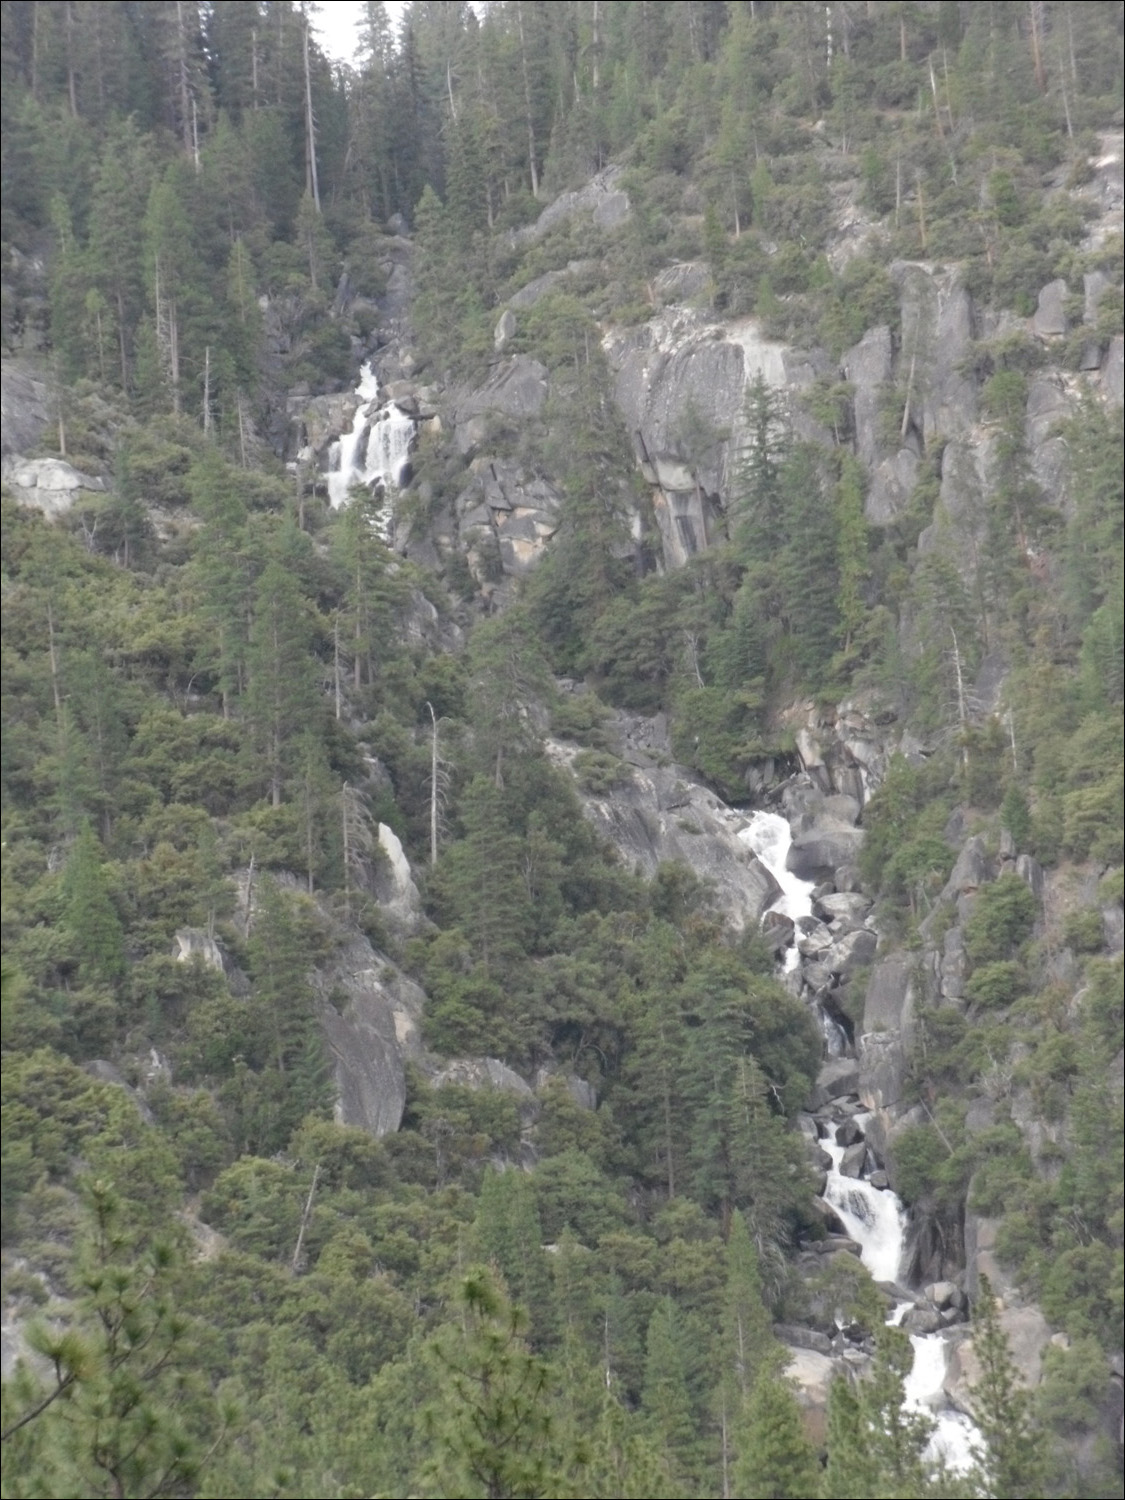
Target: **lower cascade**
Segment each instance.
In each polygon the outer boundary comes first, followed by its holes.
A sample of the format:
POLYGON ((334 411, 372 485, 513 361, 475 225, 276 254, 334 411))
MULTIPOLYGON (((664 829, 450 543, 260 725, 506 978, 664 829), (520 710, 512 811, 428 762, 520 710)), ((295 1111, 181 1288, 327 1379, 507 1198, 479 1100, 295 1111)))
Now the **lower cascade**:
MULTIPOLYGON (((904 1257, 907 1218, 900 1200, 890 1188, 876 1188, 864 1177, 848 1177, 840 1170, 847 1148, 830 1133, 819 1142, 832 1160, 824 1194, 850 1236, 860 1246, 862 1262, 876 1282, 897 1284, 904 1257)), ((948 1407, 944 1391, 949 1346, 942 1333, 909 1335, 914 1354, 913 1367, 905 1382, 906 1408, 930 1415, 936 1425, 928 1450, 929 1456, 960 1474, 974 1466, 973 1445, 980 1440, 978 1431, 966 1416, 948 1407)), ((898 1302, 886 1322, 899 1326, 913 1302, 905 1300, 898 1302)), ((861 1130, 868 1115, 861 1113, 852 1118, 861 1130)))
MULTIPOLYGON (((819 1128, 825 1132, 819 1143, 830 1158, 824 1195, 853 1241, 860 1247, 862 1262, 876 1282, 898 1286, 904 1260, 908 1219, 900 1199, 889 1187, 878 1187, 866 1178, 871 1159, 867 1155, 861 1176, 849 1175, 841 1170, 848 1147, 836 1140, 835 1130, 821 1121, 819 1128)), ((974 1443, 979 1443, 979 1432, 967 1417, 949 1407, 944 1389, 950 1344, 941 1333, 909 1335, 915 1358, 905 1384, 906 1408, 927 1414, 936 1423, 928 1452, 935 1463, 941 1462, 957 1473, 967 1472, 974 1464, 974 1443)), ((756 810, 738 835, 775 879, 782 893, 769 909, 793 922, 793 938, 780 957, 781 972, 798 977, 802 958, 800 944, 803 933, 815 925, 813 885, 789 872, 786 861, 793 836, 787 819, 779 814, 756 810)), ((841 1055, 849 1041, 840 1026, 818 1005, 829 1056, 841 1055)), ((911 1300, 898 1301, 887 1322, 899 1326, 913 1305, 911 1300)), ((861 1138, 868 1115, 860 1111, 851 1116, 861 1138)))
POLYGON ((347 504, 350 489, 356 486, 367 488, 380 484, 385 492, 402 484, 406 473, 416 429, 416 420, 392 400, 380 404, 378 379, 369 361, 362 366, 355 393, 361 398, 350 430, 332 444, 329 455, 331 466, 325 476, 330 505, 336 510, 347 504))

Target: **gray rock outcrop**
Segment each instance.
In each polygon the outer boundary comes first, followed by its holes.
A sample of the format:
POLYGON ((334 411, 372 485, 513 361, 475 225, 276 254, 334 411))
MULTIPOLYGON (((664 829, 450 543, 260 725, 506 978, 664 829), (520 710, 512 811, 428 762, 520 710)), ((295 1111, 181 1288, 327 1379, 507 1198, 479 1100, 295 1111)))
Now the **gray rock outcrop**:
POLYGON ((4 457, 30 453, 35 450, 54 415, 55 400, 48 382, 36 368, 19 359, 6 354, 0 365, 0 454, 4 457))
POLYGON ((575 216, 588 214, 596 228, 608 231, 617 228, 628 218, 630 211, 629 199, 620 182, 622 169, 614 164, 598 173, 582 187, 562 193, 542 211, 535 223, 512 232, 512 244, 533 244, 543 238, 547 233, 575 216))
POLYGON ((1043 287, 1039 292, 1037 309, 1032 319, 1032 331, 1040 338, 1064 336, 1068 330, 1068 322, 1065 306, 1068 290, 1066 282, 1060 278, 1052 281, 1043 287))
POLYGON ((180 929, 174 935, 177 948, 175 956, 178 962, 189 963, 198 957, 204 965, 223 973, 225 967, 224 957, 220 946, 212 936, 199 929, 180 929))
POLYGON ((827 1437, 828 1398, 833 1380, 841 1371, 841 1366, 829 1355, 814 1349, 794 1347, 787 1344, 788 1362, 784 1373, 794 1384, 806 1436, 818 1451, 823 1450, 827 1437))
POLYGON ((339 1123, 356 1126, 377 1137, 396 1131, 400 1123, 405 1103, 405 1058, 421 1054, 419 1025, 424 999, 423 991, 362 938, 355 938, 312 976, 321 1027, 332 1062, 336 1095, 335 1116, 339 1123))
MULTIPOLYGON (((1040 1309, 1032 1304, 1027 1306, 1003 1307, 998 1312, 999 1325, 1008 1342, 1008 1347, 1020 1384, 1026 1388, 1036 1388, 1041 1378, 1043 1353, 1050 1343, 1052 1332, 1040 1309)), ((971 1336, 956 1343, 951 1351, 944 1389, 954 1405, 972 1417, 974 1410, 973 1388, 980 1382, 982 1371, 971 1336)))
POLYGON ((530 1085, 515 1071, 498 1059, 489 1057, 452 1059, 431 1077, 431 1083, 434 1088, 455 1085, 472 1089, 490 1088, 511 1094, 522 1103, 532 1107, 535 1102, 534 1092, 530 1085))
POLYGON ((548 388, 548 372, 540 362, 526 355, 514 355, 500 363, 483 385, 454 396, 452 410, 455 443, 459 452, 467 456, 488 437, 491 419, 498 417, 524 421, 539 414, 546 399, 548 388))
POLYGON ((825 1062, 819 1071, 809 1103, 809 1109, 814 1112, 823 1108, 833 1100, 858 1092, 860 1077, 860 1068, 857 1060, 853 1058, 840 1058, 825 1062))
POLYGON ((3 477, 12 487, 20 503, 38 509, 49 519, 55 519, 68 513, 84 494, 99 494, 105 491, 103 480, 81 473, 63 459, 22 459, 17 456, 4 462, 3 477))
POLYGON ((560 492, 540 476, 528 475, 516 461, 502 459, 481 460, 474 462, 472 478, 453 504, 457 537, 450 539, 450 546, 459 545, 476 577, 483 583, 489 579, 489 559, 497 559, 505 576, 520 577, 534 568, 558 526, 558 515, 562 500, 560 492))
MULTIPOLYGON (((765 910, 782 894, 776 880, 739 837, 748 820, 725 804, 681 766, 632 766, 628 781, 602 796, 579 790, 584 812, 600 833, 617 849, 625 865, 651 878, 663 862, 683 862, 711 888, 713 905, 739 930, 759 923, 765 910)), ((548 753, 557 764, 569 767, 577 752, 576 747, 548 741, 548 753)))
POLYGON ((400 931, 411 933, 417 929, 422 917, 422 903, 409 862, 398 837, 388 825, 379 822, 377 833, 379 846, 386 859, 376 868, 375 893, 383 911, 400 931))
POLYGON ((814 359, 764 337, 755 319, 718 324, 693 308, 671 304, 642 326, 609 330, 602 343, 615 377, 614 396, 634 443, 638 463, 651 492, 667 565, 676 568, 723 536, 725 499, 731 476, 731 455, 740 448, 746 386, 758 375, 777 391, 799 390, 811 384, 821 369, 814 359))

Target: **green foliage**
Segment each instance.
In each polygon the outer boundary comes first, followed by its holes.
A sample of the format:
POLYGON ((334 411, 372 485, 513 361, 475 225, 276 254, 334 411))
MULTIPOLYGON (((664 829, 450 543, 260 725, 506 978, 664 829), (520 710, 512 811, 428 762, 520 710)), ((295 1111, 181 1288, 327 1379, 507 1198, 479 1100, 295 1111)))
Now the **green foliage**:
POLYGON ((1023 993, 1027 984, 1026 974, 1021 964, 1012 960, 999 960, 977 965, 966 986, 966 995, 976 1005, 989 1009, 1010 1008, 1023 993))
POLYGON ((5 1490, 13 1496, 80 1493, 96 1496, 158 1495, 197 1487, 239 1415, 229 1401, 219 1403, 192 1368, 201 1333, 177 1309, 173 1293, 174 1255, 166 1245, 155 1244, 139 1252, 110 1183, 97 1179, 88 1185, 88 1226, 76 1256, 77 1307, 71 1327, 38 1326, 29 1334, 30 1346, 52 1371, 42 1381, 24 1364, 4 1391, 5 1490))
POLYGON ((820 1476, 820 1469, 814 1449, 805 1434, 801 1410, 791 1389, 781 1380, 765 1377, 756 1382, 746 1406, 739 1438, 739 1451, 734 1472, 735 1493, 751 1500, 799 1500, 816 1492, 820 1476))
POLYGON ((828 1461, 824 1476, 825 1493, 841 1497, 876 1496, 923 1495, 930 1492, 929 1467, 923 1456, 933 1430, 932 1421, 921 1414, 904 1409, 903 1382, 913 1361, 913 1352, 905 1335, 897 1329, 885 1327, 878 1330, 876 1359, 871 1379, 852 1389, 847 1382, 837 1377, 831 1387, 828 1417, 828 1461))
POLYGON ((990 1492, 999 1497, 1035 1496, 1043 1493, 1045 1458, 1042 1429, 1036 1423, 1029 1393, 1023 1387, 1015 1370, 987 1278, 982 1277, 981 1291, 974 1309, 973 1347, 982 1372, 974 1390, 974 1416, 985 1445, 983 1464, 990 1492))
POLYGON ((966 951, 975 964, 992 964, 1009 960, 1031 934, 1037 913, 1035 897, 1028 885, 1016 874, 1007 872, 981 890, 965 927, 966 951))
MULTIPOLYGON (((704 884, 680 867, 643 882, 599 846, 567 778, 538 751, 547 705, 591 792, 608 801, 622 773, 594 691, 555 696, 550 671, 585 679, 613 706, 667 716, 672 753, 734 801, 789 744, 778 711, 867 689, 916 746, 865 802, 863 879, 882 899, 880 925, 934 947, 956 915, 932 910, 955 858, 955 802, 1006 827, 1021 854, 1115 870, 1099 899, 1121 899, 1121 425, 1097 393, 1074 406, 1050 451, 1069 471, 1039 493, 1028 447, 1050 345, 1017 330, 978 346, 960 378, 980 388, 989 442, 981 484, 958 513, 957 434, 933 432, 932 356, 908 316, 918 260, 945 265, 971 293, 977 322, 1030 313, 1046 280, 1067 278, 1069 396, 1088 344, 1104 352, 1120 329, 1119 245, 1082 250, 1091 155, 1120 101, 1120 30, 1108 6, 1052 7, 1047 34, 1005 7, 831 7, 831 48, 800 6, 411 6, 397 40, 371 6, 354 69, 333 72, 296 7, 104 5, 3 7, 4 353, 45 354, 52 421, 41 442, 110 484, 55 526, 4 498, 4 948, 19 970, 4 992, 4 1237, 44 1294, 67 1290, 77 1168, 114 1178, 135 1232, 173 1233, 182 1208, 208 1258, 167 1272, 192 1316, 189 1379, 165 1366, 115 1436, 185 1493, 715 1493, 733 1464, 747 1494, 813 1489, 768 1327, 792 1242, 814 1232, 805 1164, 785 1125, 817 1073, 821 1044, 804 1007, 775 986, 755 945, 725 933, 704 884), (381 228, 396 213, 412 236, 414 370, 476 382, 497 357, 492 332, 505 301, 549 272, 506 349, 544 362, 549 395, 538 415, 501 418, 472 456, 430 433, 405 506, 422 526, 460 506, 466 471, 505 453, 564 496, 545 561, 477 620, 478 583, 456 549, 436 580, 382 545, 366 500, 335 514, 268 455, 287 396, 343 391, 398 293, 405 243, 381 228), (923 448, 914 495, 885 525, 867 526, 857 391, 826 369, 793 413, 763 380, 749 388, 737 456, 703 393, 668 415, 663 439, 696 477, 731 471, 686 567, 666 571, 615 394, 649 336, 644 325, 703 254, 698 305, 839 361, 871 328, 889 327, 900 386, 888 386, 888 451, 923 448), (404 958, 425 989, 426 1045, 554 1073, 533 1111, 501 1091, 410 1084, 402 1128, 381 1143, 334 1124, 311 968, 372 965, 359 934, 399 958, 399 937, 377 912, 376 819, 403 838, 427 912, 404 958), (551 198, 623 161, 629 217, 609 231, 551 198), (484 1249, 534 1317, 534 1355, 497 1287, 449 1298, 467 1258, 484 1249), (877 226, 843 268, 827 237, 857 179, 877 226), (189 1470, 222 1429, 208 1389, 241 1390, 248 1421, 198 1483, 189 1470), (223 970, 171 957, 185 926, 220 945, 223 970), (971 685, 1000 662, 1005 718, 980 718, 971 685), (1088 269, 1109 275, 1089 324, 1077 289, 1088 269), (441 722, 436 786, 431 786, 428 703, 441 722), (472 625, 466 653, 435 651, 454 626, 472 625), (437 790, 439 859, 428 869, 431 791, 437 790), (596 1110, 570 1094, 569 1072, 595 1084, 596 1110), (156 1048, 176 1081, 151 1081, 156 1048)), ((965 1204, 1003 1217, 1000 1250, 1077 1351, 1043 1398, 1051 1434, 1086 1444, 1100 1355, 1120 1342, 1121 1098, 1104 1065, 1121 1049, 1120 965, 1093 958, 1107 934, 1093 906, 1043 930, 1070 947, 1047 984, 1028 893, 1006 875, 967 901, 968 1009, 924 1003, 919 965, 912 1092, 933 1112, 894 1142, 901 1185, 955 1243, 965 1204), (1001 1106, 1008 1080, 1049 1128, 1032 1155, 1001 1106), (999 1124, 964 1129, 968 1088, 986 1095, 999 1124)), ((924 1493, 913 1434, 895 1428, 902 1351, 884 1350, 873 1390, 835 1396, 829 1462, 836 1494, 924 1493)), ((19 1492, 92 1493, 77 1387, 50 1407, 19 1492)), ((815 1296, 874 1326, 871 1285, 837 1265, 815 1296)), ((1054 1466, 1058 1492, 1099 1488, 1091 1470, 1054 1466)), ((125 1293, 148 1273, 126 1255, 113 1273, 125 1293)), ((156 1489, 139 1469, 113 1482, 123 1494, 156 1489)), ((101 1365, 89 1401, 116 1401, 101 1365)))
POLYGON ((124 936, 121 924, 110 897, 96 839, 87 821, 79 834, 68 861, 62 888, 63 919, 80 962, 82 976, 110 984, 123 977, 125 969, 124 936))
POLYGON ((509 1302, 486 1270, 479 1268, 462 1277, 457 1293, 464 1320, 436 1337, 427 1351, 437 1377, 439 1398, 422 1412, 423 1426, 431 1456, 423 1466, 424 1482, 433 1493, 518 1497, 544 1492, 560 1459, 553 1449, 547 1400, 548 1372, 544 1363, 529 1352, 523 1341, 523 1311, 509 1302))

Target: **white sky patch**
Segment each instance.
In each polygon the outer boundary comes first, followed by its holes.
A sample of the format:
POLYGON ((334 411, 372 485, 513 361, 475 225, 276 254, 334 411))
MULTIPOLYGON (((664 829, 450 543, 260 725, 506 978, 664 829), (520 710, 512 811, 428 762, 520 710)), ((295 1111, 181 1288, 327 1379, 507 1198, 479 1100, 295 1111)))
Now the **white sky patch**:
MULTIPOLYGON (((313 13, 313 28, 319 39, 322 48, 332 61, 354 65, 358 48, 358 27, 364 12, 363 0, 322 0, 318 10, 313 13)), ((406 0, 384 0, 384 7, 391 21, 393 31, 397 36, 406 0)))

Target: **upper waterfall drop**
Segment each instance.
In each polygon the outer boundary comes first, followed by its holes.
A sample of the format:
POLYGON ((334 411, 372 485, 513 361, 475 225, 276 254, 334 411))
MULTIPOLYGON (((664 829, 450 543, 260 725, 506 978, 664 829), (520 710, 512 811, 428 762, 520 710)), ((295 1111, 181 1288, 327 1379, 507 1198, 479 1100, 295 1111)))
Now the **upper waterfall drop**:
POLYGON ((329 500, 334 510, 347 504, 349 490, 354 486, 368 487, 379 482, 385 488, 401 486, 408 463, 416 429, 416 421, 392 400, 380 405, 378 379, 369 360, 363 364, 355 393, 360 399, 351 430, 333 443, 329 451, 330 467, 325 476, 329 500))
POLYGON ((767 868, 782 889, 782 895, 769 910, 779 912, 794 921, 811 916, 813 883, 799 879, 787 869, 786 860, 792 837, 790 825, 782 815, 755 810, 747 827, 741 830, 738 836, 767 868))
POLYGON ((793 835, 787 819, 781 815, 758 810, 754 812, 747 827, 741 830, 738 836, 768 870, 780 887, 782 894, 769 909, 791 919, 794 924, 794 940, 785 951, 783 966, 786 973, 792 973, 801 961, 796 939, 799 919, 811 917, 813 883, 793 875, 787 868, 786 859, 793 835))

